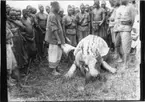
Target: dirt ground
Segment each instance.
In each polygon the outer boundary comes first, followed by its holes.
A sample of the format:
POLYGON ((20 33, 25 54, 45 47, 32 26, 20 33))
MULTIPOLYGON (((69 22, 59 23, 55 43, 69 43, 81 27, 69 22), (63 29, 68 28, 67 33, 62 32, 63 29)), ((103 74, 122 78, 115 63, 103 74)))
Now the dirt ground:
POLYGON ((102 70, 99 78, 95 82, 85 85, 85 78, 81 76, 76 72, 75 76, 72 79, 66 80, 63 76, 67 71, 69 69, 68 65, 64 60, 60 65, 60 67, 62 75, 58 77, 55 77, 50 74, 48 70, 48 64, 47 60, 44 60, 39 66, 35 65, 29 75, 27 75, 27 82, 25 83, 26 87, 21 88, 21 89, 15 86, 11 87, 9 90, 9 94, 8 94, 10 102, 11 101, 59 101, 80 100, 139 100, 140 98, 140 78, 139 61, 132 55, 130 58, 131 60, 129 64, 129 68, 128 68, 123 71, 119 71, 122 67, 122 63, 117 63, 115 60, 111 59, 113 55, 110 55, 110 61, 108 62, 111 66, 116 67, 118 71, 116 74, 112 74, 106 70, 102 70))

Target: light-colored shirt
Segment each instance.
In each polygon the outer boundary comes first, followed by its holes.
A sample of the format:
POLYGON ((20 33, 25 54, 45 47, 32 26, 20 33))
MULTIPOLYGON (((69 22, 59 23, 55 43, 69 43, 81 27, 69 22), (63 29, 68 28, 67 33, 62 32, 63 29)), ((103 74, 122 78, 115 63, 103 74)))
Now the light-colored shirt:
POLYGON ((134 19, 135 15, 132 10, 136 10, 134 9, 129 5, 124 6, 126 5, 122 5, 116 10, 115 25, 114 29, 118 31, 131 31, 132 27, 133 22, 134 24, 134 19), (126 25, 122 24, 122 22, 131 22, 131 23, 126 25))

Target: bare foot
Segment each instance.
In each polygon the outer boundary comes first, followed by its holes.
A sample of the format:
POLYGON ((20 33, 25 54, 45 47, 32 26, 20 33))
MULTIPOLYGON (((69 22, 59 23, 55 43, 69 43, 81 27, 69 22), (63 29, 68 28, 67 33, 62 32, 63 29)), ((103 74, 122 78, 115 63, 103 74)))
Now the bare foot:
POLYGON ((115 74, 117 71, 117 69, 115 68, 111 68, 110 71, 111 73, 115 74))
POLYGON ((116 55, 115 53, 113 56, 114 59, 117 59, 118 57, 117 53, 116 55))
POLYGON ((62 75, 60 73, 55 70, 51 73, 55 76, 62 75))
POLYGON ((12 86, 16 85, 16 80, 15 80, 11 78, 9 78, 8 83, 8 85, 12 86))
POLYGON ((71 78, 72 76, 72 74, 68 73, 67 72, 64 76, 66 77, 64 78, 71 78))
POLYGON ((126 68, 126 64, 123 64, 123 65, 118 71, 122 73, 123 72, 124 72, 126 68))
POLYGON ((119 57, 117 60, 118 63, 120 63, 124 61, 119 57))

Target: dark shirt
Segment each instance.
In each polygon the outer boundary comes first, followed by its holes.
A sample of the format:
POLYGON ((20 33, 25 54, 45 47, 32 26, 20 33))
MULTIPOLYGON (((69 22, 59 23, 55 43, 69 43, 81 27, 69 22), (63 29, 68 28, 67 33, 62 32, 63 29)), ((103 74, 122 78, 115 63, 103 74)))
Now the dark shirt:
POLYGON ((60 39, 62 44, 63 44, 65 43, 65 39, 63 33, 63 31, 61 23, 60 18, 58 14, 54 14, 53 12, 50 12, 49 16, 48 14, 46 29, 45 41, 46 41, 51 44, 56 44, 57 46, 58 43, 57 38, 54 33, 56 31, 60 39))
POLYGON ((77 26, 75 16, 71 15, 73 16, 66 15, 68 16, 64 16, 63 19, 63 23, 65 27, 66 33, 69 34, 76 34, 76 28, 77 26))
POLYGON ((78 29, 81 31, 84 31, 89 29, 90 17, 89 13, 86 12, 82 14, 81 12, 76 15, 76 20, 78 25, 78 29))

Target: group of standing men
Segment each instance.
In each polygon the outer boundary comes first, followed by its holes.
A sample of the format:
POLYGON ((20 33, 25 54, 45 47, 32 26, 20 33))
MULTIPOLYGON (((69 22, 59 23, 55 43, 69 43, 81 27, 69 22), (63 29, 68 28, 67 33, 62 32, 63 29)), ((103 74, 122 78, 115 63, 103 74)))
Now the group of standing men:
MULTIPOLYGON (((7 50, 7 56, 10 50, 13 53, 7 57, 10 62, 14 64, 14 60, 10 61, 9 57, 14 58, 15 62, 19 68, 24 67, 28 63, 30 59, 32 59, 37 56, 40 61, 48 55, 49 68, 52 69, 53 75, 60 75, 58 68, 59 63, 61 59, 62 53, 61 45, 68 43, 73 46, 77 46, 78 42, 88 35, 90 34, 97 35, 103 38, 107 42, 110 47, 114 48, 115 54, 119 53, 124 62, 127 62, 127 57, 131 47, 131 31, 134 20, 135 14, 134 0, 109 0, 113 10, 106 7, 106 2, 103 0, 101 2, 101 7, 99 0, 94 0, 94 5, 92 6, 81 4, 80 9, 76 7, 69 5, 67 9, 68 13, 67 15, 63 15, 64 11, 60 8, 59 3, 55 1, 50 3, 51 7, 46 6, 46 11, 48 14, 44 14, 44 8, 41 4, 39 7, 40 12, 37 13, 37 9, 29 5, 24 9, 22 10, 11 7, 8 4, 6 7, 7 15, 6 26, 7 30, 6 34, 7 40, 7 50), (48 45, 48 52, 46 46, 43 45, 48 45), (21 19, 21 12, 23 16, 21 19), (120 52, 120 47, 122 49, 120 52), (112 45, 113 42, 113 47, 112 45)), ((8 67, 9 69, 12 65, 8 67)))
MULTIPOLYGON (((18 79, 20 78, 20 72, 22 72, 29 67, 30 63, 36 59, 37 59, 40 63, 42 59, 46 57, 46 48, 44 45, 44 39, 45 35, 47 18, 48 14, 45 14, 44 11, 44 7, 41 5, 39 5, 39 10, 41 11, 37 13, 37 9, 29 5, 24 9, 22 11, 19 9, 11 7, 8 5, 6 5, 6 38, 7 56, 7 66, 8 72, 10 75, 15 74, 14 76, 18 79), (22 18, 21 16, 22 14, 22 18)), ((48 6, 46 6, 46 12, 49 13, 50 11, 50 7, 48 6)))

